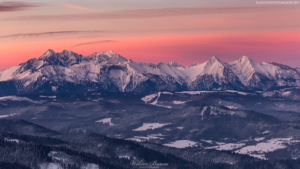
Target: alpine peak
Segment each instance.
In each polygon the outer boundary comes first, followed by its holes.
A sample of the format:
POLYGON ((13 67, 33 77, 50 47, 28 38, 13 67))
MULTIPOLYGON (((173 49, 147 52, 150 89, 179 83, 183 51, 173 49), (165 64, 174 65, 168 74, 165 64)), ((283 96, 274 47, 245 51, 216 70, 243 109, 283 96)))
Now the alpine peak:
POLYGON ((183 67, 181 64, 174 61, 172 61, 168 64, 174 67, 183 67))
POLYGON ((169 64, 167 62, 163 61, 160 62, 160 63, 157 64, 169 64))
POLYGON ((107 55, 107 56, 111 57, 118 54, 115 53, 111 50, 107 52, 102 52, 101 54, 107 55))
POLYGON ((195 66, 200 64, 197 62, 192 63, 190 66, 195 66))
POLYGON ((207 64, 211 65, 217 62, 223 65, 223 62, 219 59, 216 57, 214 56, 210 58, 207 62, 207 64))
POLYGON ((221 62, 220 61, 217 57, 214 56, 210 58, 209 61, 213 61, 213 62, 217 61, 221 62))
POLYGON ((243 56, 241 57, 237 60, 241 63, 244 63, 249 62, 250 63, 255 62, 253 60, 246 56, 243 56))
POLYGON ((55 52, 55 51, 51 49, 48 49, 42 56, 41 55, 39 59, 43 60, 44 59, 56 53, 55 52))

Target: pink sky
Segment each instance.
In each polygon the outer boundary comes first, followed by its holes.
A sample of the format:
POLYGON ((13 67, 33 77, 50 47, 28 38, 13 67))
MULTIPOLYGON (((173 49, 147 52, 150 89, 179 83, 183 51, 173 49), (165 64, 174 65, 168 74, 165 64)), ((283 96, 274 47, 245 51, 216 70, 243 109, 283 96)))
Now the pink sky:
POLYGON ((17 1, 6 3, 0 2, 0 71, 26 61, 31 58, 39 58, 48 48, 60 52, 65 49, 73 51, 86 56, 93 53, 111 50, 135 61, 141 61, 157 63, 163 61, 169 62, 174 60, 184 65, 188 65, 194 62, 202 63, 214 55, 227 63, 245 55, 259 62, 268 61, 278 62, 295 67, 300 67, 300 5, 257 5, 248 1, 238 2, 232 6, 209 3, 199 3, 190 0, 185 6, 176 0, 171 6, 167 3, 161 4, 157 1, 145 3, 145 4, 132 0, 124 5, 114 2, 99 3, 92 1, 81 2, 73 1, 53 1, 37 3, 37 1, 17 1))

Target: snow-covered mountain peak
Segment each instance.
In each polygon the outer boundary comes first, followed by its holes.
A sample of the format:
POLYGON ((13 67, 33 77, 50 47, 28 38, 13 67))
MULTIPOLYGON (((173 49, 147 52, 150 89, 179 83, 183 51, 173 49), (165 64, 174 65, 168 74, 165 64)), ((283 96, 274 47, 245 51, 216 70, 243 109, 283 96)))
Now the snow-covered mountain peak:
POLYGON ((66 50, 64 50, 60 53, 67 56, 71 56, 77 54, 75 52, 71 51, 64 49, 66 50))
POLYGON ((131 59, 128 59, 128 63, 133 63, 135 62, 131 59))
POLYGON ((212 63, 212 64, 216 62, 224 63, 221 61, 221 60, 214 56, 210 58, 207 62, 208 63, 212 63))
POLYGON ((242 56, 238 59, 240 61, 245 60, 249 60, 250 58, 244 55, 242 56))
POLYGON ((249 58, 249 57, 244 56, 233 62, 227 64, 231 66, 232 71, 237 75, 242 83, 246 86, 256 87, 262 85, 262 80, 266 81, 267 80, 272 81, 280 79, 297 79, 300 75, 297 71, 297 70, 288 66, 276 63, 271 63, 267 62, 259 63, 249 58))
POLYGON ((108 63, 113 64, 115 64, 124 63, 128 61, 127 59, 118 54, 111 54, 110 56, 108 55, 110 58, 108 63))
POLYGON ((69 50, 65 49, 61 52, 64 53, 68 53, 73 51, 67 51, 69 50))
POLYGON ((168 63, 164 61, 160 61, 162 62, 158 63, 158 65, 161 64, 168 64, 168 63))
POLYGON ((221 60, 214 56, 212 57, 208 60, 208 61, 204 63, 205 65, 205 67, 215 67, 216 66, 225 67, 225 63, 221 61, 221 60))
POLYGON ((107 61, 111 58, 105 54, 101 53, 98 53, 96 52, 92 54, 88 56, 87 55, 87 60, 90 61, 92 61, 96 63, 100 63, 104 61, 107 61))
POLYGON ((120 55, 118 54, 116 54, 111 51, 107 52, 95 53, 93 54, 88 56, 87 59, 88 61, 92 61, 91 60, 96 63, 100 63, 105 62, 107 64, 117 64, 122 63, 120 64, 127 62, 128 60, 120 55))
POLYGON ((216 57, 211 57, 209 60, 204 63, 195 65, 194 66, 190 66, 183 70, 182 71, 185 75, 189 77, 189 82, 193 82, 198 80, 202 81, 201 79, 207 75, 213 77, 214 81, 220 84, 221 84, 222 79, 224 79, 224 72, 225 68, 227 71, 227 65, 221 61, 221 60, 216 57))
POLYGON ((174 61, 172 61, 168 64, 174 67, 185 67, 181 65, 181 64, 174 61))
MULTIPOLYGON (((251 80, 251 79, 255 78, 253 76, 256 71, 256 67, 257 68, 261 69, 259 68, 261 67, 260 64, 246 56, 243 56, 238 59, 238 60, 231 62, 228 63, 229 66, 230 64, 231 69, 239 78, 243 85, 244 84, 246 86, 251 85, 249 84, 251 80)), ((258 81, 258 78, 255 79, 258 81)))
POLYGON ((44 63, 44 64, 49 65, 58 65, 62 66, 67 67, 72 65, 81 63, 82 61, 86 59, 84 56, 78 54, 71 51, 65 50, 64 50, 60 53, 56 53, 52 50, 48 50, 45 54, 38 58, 40 59, 37 60, 45 62, 44 63))
POLYGON ((110 54, 112 55, 113 54, 116 54, 111 50, 105 53, 110 54))
POLYGON ((244 56, 240 57, 238 60, 231 62, 229 62, 228 65, 230 65, 234 68, 238 69, 239 70, 245 69, 249 72, 250 71, 255 71, 255 68, 260 67, 260 63, 257 62, 246 56, 244 56))
POLYGON ((111 50, 106 52, 101 52, 101 54, 103 54, 111 58, 112 57, 116 55, 119 55, 115 53, 111 50))
POLYGON ((187 67, 195 66, 200 64, 197 62, 192 63, 190 66, 187 67))
POLYGON ((40 60, 44 60, 44 59, 49 57, 53 55, 55 55, 55 51, 51 49, 48 49, 43 55, 39 57, 40 60))
POLYGON ((251 65, 257 64, 257 62, 246 56, 244 56, 240 57, 237 61, 238 62, 242 65, 252 64, 251 65))

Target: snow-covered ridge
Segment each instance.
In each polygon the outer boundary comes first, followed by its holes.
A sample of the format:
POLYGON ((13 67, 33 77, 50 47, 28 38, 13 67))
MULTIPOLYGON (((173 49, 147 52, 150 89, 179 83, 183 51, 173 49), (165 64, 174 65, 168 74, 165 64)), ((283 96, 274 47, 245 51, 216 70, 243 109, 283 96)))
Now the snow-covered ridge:
POLYGON ((114 125, 111 121, 112 118, 104 118, 106 119, 102 119, 95 122, 100 122, 104 124, 108 123, 110 127, 111 126, 115 126, 114 125))
POLYGON ((6 96, 4 97, 0 97, 0 101, 24 101, 32 103, 36 103, 37 104, 42 102, 34 101, 26 97, 12 96, 6 96))
POLYGON ((143 124, 142 126, 138 128, 133 130, 134 131, 144 131, 150 129, 155 130, 153 129, 160 128, 166 125, 170 125, 172 123, 143 123, 143 124))
POLYGON ((300 77, 299 68, 292 68, 288 66, 280 64, 267 62, 259 63, 245 56, 244 56, 233 62, 227 63, 223 62, 216 57, 212 57, 207 61, 201 64, 195 63, 189 66, 185 67, 178 63, 173 61, 169 63, 163 62, 156 64, 141 62, 135 62, 111 51, 108 52, 94 53, 86 57, 71 51, 64 50, 60 53, 56 53, 52 50, 48 50, 42 56, 37 59, 31 59, 26 62, 0 72, 0 82, 13 82, 17 88, 16 91, 25 93, 31 91, 49 83, 52 84, 51 92, 55 93, 60 92, 62 86, 66 84, 83 85, 90 86, 92 82, 95 87, 87 87, 87 91, 96 90, 101 90, 127 92, 163 91, 204 90, 220 90, 231 89, 238 90, 250 88, 251 89, 263 89, 265 82, 274 81, 274 86, 300 86, 300 77))
POLYGON ((181 148, 192 147, 197 145, 197 142, 192 141, 188 140, 176 140, 175 142, 167 143, 169 144, 164 144, 164 146, 179 148, 181 148))

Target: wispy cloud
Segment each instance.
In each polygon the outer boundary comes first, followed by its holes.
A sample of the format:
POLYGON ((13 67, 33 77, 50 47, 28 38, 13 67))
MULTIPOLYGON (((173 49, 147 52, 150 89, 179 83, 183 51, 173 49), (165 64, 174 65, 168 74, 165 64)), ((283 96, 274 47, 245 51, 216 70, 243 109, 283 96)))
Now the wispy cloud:
POLYGON ((88 45, 96 44, 103 43, 118 42, 119 41, 111 40, 103 40, 99 41, 95 41, 83 43, 81 43, 70 47, 75 47, 79 46, 88 45))
MULTIPOLYGON (((76 14, 71 14, 49 15, 40 15, 24 16, 8 18, 2 18, 8 21, 41 20, 79 20, 108 19, 128 19, 151 18, 166 17, 179 16, 196 15, 203 14, 207 15, 208 14, 214 14, 237 13, 254 12, 261 11, 265 11, 282 9, 284 7, 278 8, 280 7, 268 6, 259 6, 255 7, 240 7, 206 8, 169 8, 153 9, 131 10, 127 10, 111 12, 98 13, 76 14)), ((293 8, 292 6, 288 8, 293 8)))
POLYGON ((83 7, 73 5, 65 3, 64 6, 64 7, 72 9, 86 10, 91 10, 91 9, 83 7))
POLYGON ((13 38, 28 37, 32 37, 47 36, 62 35, 79 34, 85 34, 98 33, 107 32, 105 31, 54 31, 52 32, 46 32, 30 33, 24 33, 16 34, 12 34, 1 36, 0 37, 1 38, 13 38))
POLYGON ((19 2, 15 1, 6 1, 4 2, 0 2, 0 12, 8 12, 19 11, 24 10, 31 7, 36 7, 41 6, 44 4, 38 3, 33 3, 18 1, 19 2))

